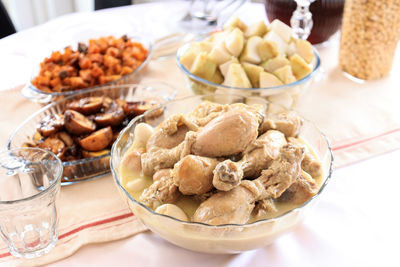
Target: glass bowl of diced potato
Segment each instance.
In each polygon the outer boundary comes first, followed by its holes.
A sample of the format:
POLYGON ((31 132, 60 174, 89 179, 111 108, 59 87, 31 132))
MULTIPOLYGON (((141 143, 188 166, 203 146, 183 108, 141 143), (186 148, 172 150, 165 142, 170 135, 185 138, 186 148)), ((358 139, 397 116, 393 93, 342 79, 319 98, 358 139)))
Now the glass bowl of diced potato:
POLYGON ((189 88, 196 94, 220 93, 225 94, 239 94, 247 96, 258 96, 266 98, 270 101, 275 102, 290 108, 295 106, 299 98, 311 84, 319 69, 321 62, 317 51, 308 41, 295 38, 291 28, 279 20, 274 20, 271 24, 267 25, 262 21, 253 24, 247 25, 237 17, 232 17, 224 26, 222 30, 214 33, 202 41, 189 43, 178 49, 177 56, 177 64, 184 74, 189 88))

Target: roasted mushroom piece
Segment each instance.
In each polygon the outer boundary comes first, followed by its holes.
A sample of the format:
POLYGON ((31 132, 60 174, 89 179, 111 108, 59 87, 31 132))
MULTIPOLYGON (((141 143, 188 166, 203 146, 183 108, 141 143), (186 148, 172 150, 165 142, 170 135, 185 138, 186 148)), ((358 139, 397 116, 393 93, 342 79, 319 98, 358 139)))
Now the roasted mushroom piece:
POLYGON ((74 143, 74 142, 71 136, 67 133, 63 131, 64 132, 59 132, 57 135, 59 139, 63 141, 65 145, 69 147, 73 145, 74 143))
POLYGON ((46 116, 43 120, 39 122, 37 126, 37 130, 42 136, 47 137, 54 134, 58 131, 63 128, 64 124, 64 118, 62 114, 60 115, 52 115, 46 116))
POLYGON ((62 157, 65 151, 65 145, 63 141, 54 136, 49 136, 51 137, 46 138, 43 142, 38 145, 38 147, 44 149, 49 150, 55 154, 59 157, 62 157))
POLYGON ((85 116, 78 112, 73 110, 66 110, 64 114, 64 121, 65 127, 67 131, 73 134, 78 135, 87 134, 92 132, 96 129, 96 125, 90 120, 85 117, 85 116))
POLYGON ((123 109, 125 113, 129 118, 133 118, 134 117, 142 114, 148 110, 158 105, 158 103, 154 101, 129 101, 124 104, 123 109))
POLYGON ((103 97, 86 97, 81 99, 75 100, 67 104, 67 108, 70 109, 74 110, 78 112, 86 115, 95 113, 100 111, 103 106, 103 97))
POLYGON ((111 127, 107 127, 99 130, 80 140, 80 144, 83 149, 90 151, 97 151, 101 150, 105 148, 111 143, 113 136, 112 130, 111 127))
POLYGON ((105 149, 104 150, 98 151, 90 151, 82 150, 82 156, 85 158, 98 157, 104 155, 111 152, 109 151, 111 150, 105 149))
POLYGON ((103 99, 103 108, 105 108, 101 111, 104 112, 104 110, 106 110, 110 109, 112 104, 114 103, 115 99, 113 99, 107 96, 104 96, 103 99))
POLYGON ((102 127, 109 126, 117 126, 121 124, 123 120, 125 115, 123 110, 120 106, 113 102, 105 112, 106 113, 101 113, 96 115, 94 119, 97 124, 102 127))

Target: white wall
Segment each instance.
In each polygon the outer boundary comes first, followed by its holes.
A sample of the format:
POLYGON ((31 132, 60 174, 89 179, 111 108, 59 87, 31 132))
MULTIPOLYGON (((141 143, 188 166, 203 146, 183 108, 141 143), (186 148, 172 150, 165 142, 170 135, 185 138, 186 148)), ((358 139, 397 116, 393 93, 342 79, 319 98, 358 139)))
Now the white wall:
MULTIPOLYGON (((2 0, 9 13, 12 20, 17 31, 29 28, 43 23, 49 20, 59 16, 73 12, 79 12, 94 11, 94 0, 2 0)), ((163 0, 134 0, 131 2, 138 3, 161 1, 163 0)), ((254 2, 261 2, 264 0, 251 0, 254 2)))
POLYGON ((17 30, 22 30, 45 22, 49 20, 68 13, 90 11, 94 10, 94 0, 3 0, 4 3, 17 30))

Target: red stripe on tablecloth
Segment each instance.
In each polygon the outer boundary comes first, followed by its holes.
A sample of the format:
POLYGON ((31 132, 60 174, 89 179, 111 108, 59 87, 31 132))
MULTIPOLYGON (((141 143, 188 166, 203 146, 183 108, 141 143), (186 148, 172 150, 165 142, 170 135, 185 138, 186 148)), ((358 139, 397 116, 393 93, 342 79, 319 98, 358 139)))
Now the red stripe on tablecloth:
POLYGON ((335 151, 347 148, 364 143, 368 142, 375 139, 388 135, 392 134, 396 132, 400 131, 400 128, 398 128, 387 132, 374 136, 364 139, 360 140, 350 143, 335 147, 332 147, 332 150, 335 151))
POLYGON ((0 258, 11 256, 11 253, 10 252, 6 252, 8 253, 0 254, 0 258))
MULTIPOLYGON (((125 214, 109 218, 98 221, 97 221, 83 225, 59 236, 59 239, 62 239, 69 236, 73 234, 81 231, 85 229, 108 223, 120 220, 134 216, 132 212, 125 214)), ((11 256, 12 255, 8 252, 9 253, 0 254, 0 258, 11 256)))
POLYGON ((98 221, 83 225, 59 236, 59 239, 62 239, 68 236, 81 231, 88 228, 103 224, 119 220, 127 218, 133 216, 133 213, 131 212, 126 214, 125 214, 109 218, 98 221))
POLYGON ((104 226, 103 228, 95 229, 101 231, 108 229, 112 227, 117 227, 122 225, 128 223, 135 221, 135 219, 133 219, 128 221, 127 221, 112 225, 104 226))
MULTIPOLYGON (((108 229, 112 227, 117 227, 131 222, 135 221, 133 217, 132 220, 128 220, 120 223, 106 226, 105 227, 96 229, 96 231, 102 231, 106 229, 108 229)), ((78 237, 78 235, 74 235, 76 236, 73 236, 69 239, 68 239, 62 243, 63 245, 70 242, 71 241, 78 237)))
MULTIPOLYGON (((98 220, 99 218, 103 218, 109 216, 120 213, 123 211, 126 212, 130 212, 129 208, 124 208, 126 209, 117 210, 119 211, 114 211, 110 213, 103 214, 100 216, 91 219, 94 220, 98 220)), ((79 221, 81 222, 77 222, 64 227, 62 228, 63 229, 59 228, 59 232, 65 231, 69 229, 74 229, 74 227, 83 223, 85 222, 83 221, 79 221)))

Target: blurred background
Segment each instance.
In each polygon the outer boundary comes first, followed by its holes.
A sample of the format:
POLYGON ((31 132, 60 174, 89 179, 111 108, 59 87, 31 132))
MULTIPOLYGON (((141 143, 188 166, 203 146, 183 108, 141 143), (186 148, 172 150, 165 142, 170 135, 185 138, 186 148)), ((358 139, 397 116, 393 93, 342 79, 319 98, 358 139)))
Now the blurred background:
MULTIPOLYGON (((66 14, 76 12, 85 12, 107 8, 135 4, 150 2, 157 2, 157 0, 61 0, 0 0, 2 4, 0 14, 1 30, 6 30, 2 23, 7 24, 7 15, 1 13, 7 13, 9 18, 8 23, 11 24, 14 29, 10 29, 10 31, 20 31, 43 23, 56 17, 66 14)), ((264 2, 261 0, 253 0, 250 2, 264 2)), ((163 0, 163 2, 169 1, 171 0, 163 0)))

